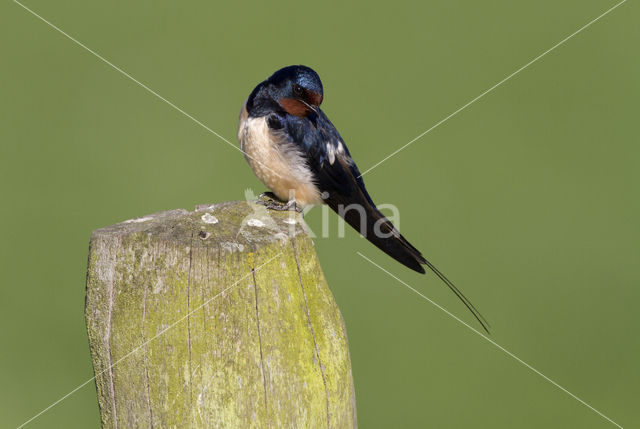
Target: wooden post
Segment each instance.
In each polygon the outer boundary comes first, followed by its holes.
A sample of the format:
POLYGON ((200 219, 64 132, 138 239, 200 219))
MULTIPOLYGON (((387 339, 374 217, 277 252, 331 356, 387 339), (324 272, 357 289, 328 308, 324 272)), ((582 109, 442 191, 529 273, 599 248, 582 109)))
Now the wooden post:
POLYGON ((87 277, 86 318, 103 428, 356 428, 355 400, 345 325, 320 268, 312 242, 303 229, 301 216, 294 212, 272 212, 255 203, 235 202, 198 207, 195 212, 175 210, 142 217, 94 231, 91 236, 87 277))

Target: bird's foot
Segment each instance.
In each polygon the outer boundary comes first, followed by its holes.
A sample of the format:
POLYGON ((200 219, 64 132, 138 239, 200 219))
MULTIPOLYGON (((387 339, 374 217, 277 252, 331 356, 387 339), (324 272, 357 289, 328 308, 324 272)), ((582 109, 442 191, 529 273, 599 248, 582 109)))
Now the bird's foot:
POLYGON ((274 200, 279 202, 283 202, 281 200, 277 198, 273 192, 272 192, 269 191, 261 193, 258 197, 258 201, 263 200, 274 200))
POLYGON ((257 203, 263 205, 268 209, 278 211, 290 211, 294 210, 299 213, 302 212, 302 208, 297 205, 295 200, 291 200, 285 203, 279 199, 271 192, 263 192, 258 198, 257 203))

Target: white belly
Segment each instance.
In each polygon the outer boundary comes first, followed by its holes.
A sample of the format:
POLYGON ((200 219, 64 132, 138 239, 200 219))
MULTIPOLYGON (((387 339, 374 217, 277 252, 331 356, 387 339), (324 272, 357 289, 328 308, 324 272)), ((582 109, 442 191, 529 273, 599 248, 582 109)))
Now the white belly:
POLYGON ((319 190, 313 181, 313 175, 300 152, 294 145, 270 130, 264 117, 252 118, 247 115, 244 105, 239 121, 238 138, 245 157, 256 175, 277 197, 283 201, 295 199, 297 203, 303 206, 318 204, 322 203, 319 190))

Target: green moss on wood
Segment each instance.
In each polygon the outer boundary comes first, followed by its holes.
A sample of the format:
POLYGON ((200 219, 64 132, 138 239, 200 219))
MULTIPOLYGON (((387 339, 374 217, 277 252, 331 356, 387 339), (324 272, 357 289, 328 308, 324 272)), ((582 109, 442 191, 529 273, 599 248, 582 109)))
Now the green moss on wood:
POLYGON ((271 428, 277 427, 352 428, 356 426, 354 392, 344 323, 319 266, 311 240, 304 232, 298 214, 268 212, 261 206, 239 202, 204 207, 194 212, 179 210, 160 213, 95 231, 91 238, 87 284, 86 316, 103 428, 165 427, 170 428, 271 428), (215 217, 218 223, 202 217, 207 213, 215 217))

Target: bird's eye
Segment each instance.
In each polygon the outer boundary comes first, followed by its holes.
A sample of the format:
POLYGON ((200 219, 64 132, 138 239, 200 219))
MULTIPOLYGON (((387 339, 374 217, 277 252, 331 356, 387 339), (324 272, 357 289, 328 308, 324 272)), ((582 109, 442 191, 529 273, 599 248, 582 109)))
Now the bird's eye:
POLYGON ((293 90, 294 94, 299 95, 303 94, 303 89, 300 85, 296 84, 293 85, 293 90))

